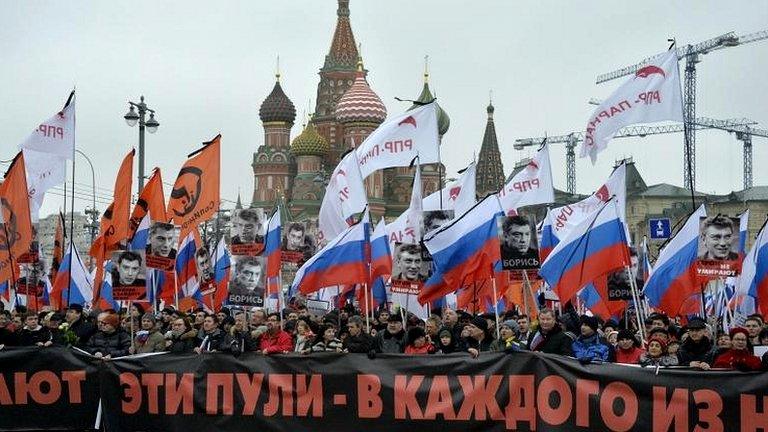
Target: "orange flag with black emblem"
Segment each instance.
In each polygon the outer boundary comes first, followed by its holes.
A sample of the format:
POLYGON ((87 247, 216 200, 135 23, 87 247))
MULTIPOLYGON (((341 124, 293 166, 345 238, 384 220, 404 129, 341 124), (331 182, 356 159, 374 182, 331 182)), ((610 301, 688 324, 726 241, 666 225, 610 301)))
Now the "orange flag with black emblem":
POLYGON ((130 218, 130 230, 128 238, 132 238, 143 218, 149 213, 152 221, 167 222, 168 218, 166 215, 165 201, 160 168, 155 167, 152 175, 140 193, 139 197, 130 218))
POLYGON ((189 155, 187 161, 180 170, 173 187, 168 205, 167 214, 171 217, 175 224, 181 227, 179 238, 182 239, 202 222, 211 219, 219 208, 220 166, 220 143, 221 135, 217 135, 212 141, 204 143, 204 147, 189 155))
POLYGON ((20 151, 14 159, 5 175, 4 180, 0 186, 0 281, 11 280, 16 277, 17 258, 28 251, 33 238, 24 157, 20 151))

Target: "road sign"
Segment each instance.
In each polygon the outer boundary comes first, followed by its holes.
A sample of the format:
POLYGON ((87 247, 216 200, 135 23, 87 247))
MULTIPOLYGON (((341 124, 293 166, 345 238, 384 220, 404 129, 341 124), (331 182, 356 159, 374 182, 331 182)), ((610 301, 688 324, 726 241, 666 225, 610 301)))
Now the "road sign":
POLYGON ((649 219, 649 233, 651 239, 668 239, 671 235, 671 223, 669 218, 661 218, 657 219, 649 219))

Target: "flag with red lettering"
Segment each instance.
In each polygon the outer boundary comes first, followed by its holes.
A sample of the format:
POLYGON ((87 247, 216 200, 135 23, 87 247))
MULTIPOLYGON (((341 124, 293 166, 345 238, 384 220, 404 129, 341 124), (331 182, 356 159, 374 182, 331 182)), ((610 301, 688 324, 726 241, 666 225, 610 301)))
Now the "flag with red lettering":
POLYGON ((621 86, 600 104, 590 117, 586 127, 586 131, 580 154, 581 157, 589 156, 594 164, 597 154, 607 148, 608 143, 621 128, 633 124, 666 121, 683 121, 682 102, 677 53, 676 49, 671 49, 650 59, 641 67, 621 86))
POLYGON ((396 220, 391 223, 386 225, 386 229, 390 244, 390 251, 395 251, 395 243, 419 244, 422 238, 423 216, 422 181, 421 180, 420 168, 417 164, 413 182, 410 203, 409 207, 396 220))
POLYGON ((459 215, 466 212, 476 204, 476 164, 473 162, 463 171, 458 179, 448 184, 441 190, 433 193, 423 199, 423 211, 448 210, 454 210, 454 214, 459 215))
POLYGON ((394 117, 384 122, 375 130, 357 147, 356 151, 362 177, 366 178, 378 170, 394 167, 406 167, 410 165, 412 160, 418 156, 423 164, 440 163, 437 118, 437 103, 429 103, 394 117))
POLYGON ((155 167, 152 175, 142 190, 132 212, 130 219, 129 238, 133 238, 136 231, 145 215, 150 214, 150 221, 159 221, 164 222, 168 221, 166 214, 165 201, 160 168, 155 167))
POLYGON ((318 244, 322 244, 336 237, 349 226, 348 222, 352 216, 363 211, 368 204, 366 191, 355 151, 352 151, 345 155, 334 170, 325 191, 319 212, 318 221, 319 229, 317 235, 318 244))
POLYGON ((184 238, 201 223, 211 218, 219 210, 220 164, 220 145, 221 135, 217 135, 214 139, 203 144, 202 148, 190 154, 188 159, 180 170, 173 187, 167 210, 168 215, 173 219, 175 225, 181 226, 180 238, 184 238))
POLYGON ((0 281, 11 280, 15 279, 18 266, 18 258, 29 250, 33 235, 25 170, 25 158, 22 152, 19 152, 12 162, 0 186, 0 281))
POLYGON ((527 165, 504 185, 498 193, 499 200, 505 213, 509 215, 515 215, 517 209, 526 206, 554 202, 554 191, 548 145, 544 143, 527 165))
POLYGON ((73 159, 75 143, 75 92, 71 91, 63 109, 50 118, 44 121, 19 145, 19 149, 24 151, 28 191, 33 220, 37 220, 39 208, 42 204, 45 192, 52 187, 64 183, 66 175, 66 159, 73 159))

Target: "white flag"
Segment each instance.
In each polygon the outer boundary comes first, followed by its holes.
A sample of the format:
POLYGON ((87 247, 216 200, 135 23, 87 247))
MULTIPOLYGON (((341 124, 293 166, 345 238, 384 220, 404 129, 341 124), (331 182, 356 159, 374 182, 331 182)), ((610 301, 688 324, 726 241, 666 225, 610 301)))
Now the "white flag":
POLYGON ((47 153, 55 154, 63 158, 72 159, 74 150, 75 140, 75 98, 73 91, 64 109, 59 112, 39 125, 26 140, 19 145, 20 150, 24 149, 47 153))
POLYGON ((528 165, 505 184, 498 194, 499 200, 505 213, 514 214, 518 208, 531 205, 549 203, 554 202, 554 193, 548 145, 545 143, 528 165))
POLYGON ((435 192, 423 199, 423 210, 430 211, 445 209, 446 210, 454 210, 454 215, 459 215, 464 213, 476 204, 476 164, 473 163, 468 166, 457 180, 452 182, 447 185, 440 191, 435 192), (441 206, 441 194, 442 196, 442 209, 441 206))
POLYGON ((420 168, 417 166, 413 184, 410 205, 396 220, 386 226, 387 233, 391 251, 394 252, 396 243, 416 244, 420 243, 422 237, 423 211, 423 202, 421 190, 421 181, 420 168))
POLYGON ((598 107, 589 119, 580 155, 582 157, 589 155, 594 164, 598 153, 606 148, 608 143, 621 128, 633 124, 666 121, 683 121, 682 100, 676 50, 672 49, 653 58, 646 66, 642 67, 598 107))
POLYGON ((616 204, 620 219, 626 227, 625 209, 626 205, 626 165, 622 162, 613 172, 604 185, 603 185, 593 194, 580 202, 556 208, 550 210, 550 219, 552 226, 552 232, 558 239, 563 240, 568 233, 613 196, 616 196, 616 204))
POLYGON ((322 243, 334 238, 346 229, 349 225, 346 221, 352 216, 363 211, 367 205, 367 197, 365 188, 358 164, 356 152, 351 151, 342 159, 332 173, 322 201, 318 219, 319 230, 317 237, 318 242, 322 243))
POLYGON ((395 117, 383 123, 366 138, 356 149, 362 177, 366 178, 374 172, 385 168, 396 167, 407 167, 415 157, 419 156, 421 164, 439 163, 439 144, 437 122, 437 111, 435 103, 430 103, 395 117))
POLYGON ((64 182, 66 177, 66 160, 73 157, 75 141, 75 97, 73 91, 64 109, 42 123, 18 146, 24 152, 27 183, 30 200, 30 210, 33 221, 38 220, 38 212, 43 201, 44 195, 47 190, 64 182))

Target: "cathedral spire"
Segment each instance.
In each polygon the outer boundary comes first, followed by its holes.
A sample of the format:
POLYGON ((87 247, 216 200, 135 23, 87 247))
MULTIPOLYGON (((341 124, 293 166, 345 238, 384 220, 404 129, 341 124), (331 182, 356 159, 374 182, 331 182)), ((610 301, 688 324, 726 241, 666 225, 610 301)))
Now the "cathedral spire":
POLYGON ((488 194, 497 192, 503 185, 505 177, 496 133, 493 115, 495 110, 491 99, 487 108, 488 116, 477 165, 476 189, 479 196, 484 196, 488 194))
POLYGON ((355 70, 356 64, 358 57, 358 52, 351 26, 349 4, 349 0, 338 0, 337 18, 337 22, 330 50, 326 57, 323 69, 328 70, 355 70))

